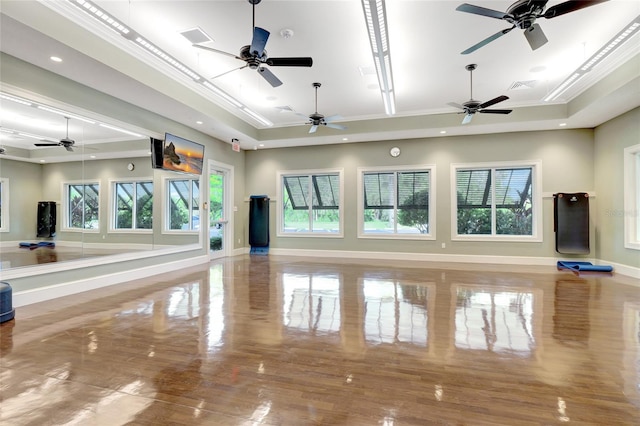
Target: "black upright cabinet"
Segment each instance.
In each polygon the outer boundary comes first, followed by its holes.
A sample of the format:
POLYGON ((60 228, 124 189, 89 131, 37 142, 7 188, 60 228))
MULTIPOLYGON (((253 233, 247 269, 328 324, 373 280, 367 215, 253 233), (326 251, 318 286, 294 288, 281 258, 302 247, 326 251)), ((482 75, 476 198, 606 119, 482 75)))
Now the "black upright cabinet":
POLYGON ((50 238, 55 236, 56 232, 56 203, 53 201, 39 201, 37 209, 37 237, 42 238, 50 238))

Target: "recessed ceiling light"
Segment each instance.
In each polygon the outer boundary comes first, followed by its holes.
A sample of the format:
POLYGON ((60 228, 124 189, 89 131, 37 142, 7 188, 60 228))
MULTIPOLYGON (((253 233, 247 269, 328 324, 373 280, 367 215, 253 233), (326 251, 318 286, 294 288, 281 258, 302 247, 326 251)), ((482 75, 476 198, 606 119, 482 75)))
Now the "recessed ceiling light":
POLYGON ((446 130, 442 130, 441 132, 440 130, 440 134, 446 134, 447 133, 446 130))
POLYGON ((347 141, 350 140, 346 137, 342 138, 343 141, 347 141))
POLYGON ((560 123, 559 125, 560 127, 564 127, 568 124, 566 123, 560 123))
POLYGON ((38 161, 41 163, 45 163, 45 161, 46 160, 42 159, 38 161))
POLYGON ((258 145, 261 147, 264 147, 264 144, 262 143, 258 145))
POLYGON ((55 56, 51 56, 50 59, 51 61, 56 62, 62 62, 62 59, 59 57, 55 56))
POLYGON ((195 122, 197 123, 196 124, 200 125, 204 123, 203 122, 199 120, 195 122))
POLYGON ((94 155, 90 155, 91 160, 92 159, 95 159, 97 157, 94 155))

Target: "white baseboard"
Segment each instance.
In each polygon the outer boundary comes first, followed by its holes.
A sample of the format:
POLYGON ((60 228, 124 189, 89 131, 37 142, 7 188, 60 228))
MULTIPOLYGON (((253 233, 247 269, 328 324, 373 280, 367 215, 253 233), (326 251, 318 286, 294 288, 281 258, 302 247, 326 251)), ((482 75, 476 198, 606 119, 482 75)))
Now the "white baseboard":
POLYGON ((209 262, 209 255, 203 255, 186 259, 155 265, 133 270, 129 270, 101 276, 97 277, 92 277, 85 279, 28 290, 13 293, 13 307, 19 307, 56 298, 75 294, 108 286, 119 284, 138 279, 146 278, 156 275, 163 274, 209 262))
MULTIPOLYGON (((381 260, 395 260, 460 263, 508 265, 537 266, 556 266, 560 259, 555 257, 500 256, 492 255, 470 255, 427 253, 370 252, 362 251, 307 250, 301 249, 270 249, 270 253, 274 255, 299 256, 304 256, 320 258, 339 258, 381 260)), ((579 261, 586 261, 598 264, 610 265, 614 267, 614 272, 631 278, 640 279, 640 268, 589 258, 580 258, 579 261)), ((640 287, 640 281, 632 284, 640 287)))

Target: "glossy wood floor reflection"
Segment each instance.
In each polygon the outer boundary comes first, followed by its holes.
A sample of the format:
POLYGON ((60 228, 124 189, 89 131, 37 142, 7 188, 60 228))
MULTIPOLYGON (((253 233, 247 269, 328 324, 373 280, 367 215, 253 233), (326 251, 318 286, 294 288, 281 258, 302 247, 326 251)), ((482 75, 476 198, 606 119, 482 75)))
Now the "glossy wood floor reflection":
POLYGON ((220 260, 203 266, 17 309, 16 319, 0 326, 1 345, 0 396, 0 425, 429 425, 433 424, 470 425, 640 425, 640 290, 637 280, 607 275, 579 276, 550 267, 510 267, 248 255, 220 260))

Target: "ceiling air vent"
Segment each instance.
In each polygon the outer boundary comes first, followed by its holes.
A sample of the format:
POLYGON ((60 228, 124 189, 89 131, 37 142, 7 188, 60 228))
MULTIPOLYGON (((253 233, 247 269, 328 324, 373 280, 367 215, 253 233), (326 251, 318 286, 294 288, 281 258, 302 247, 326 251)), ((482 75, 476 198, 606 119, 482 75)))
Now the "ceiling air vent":
POLYGON ((530 89, 536 86, 536 85, 538 81, 536 80, 529 80, 527 81, 517 81, 513 82, 509 88, 506 90, 517 90, 530 89))
POLYGON ((196 27, 188 30, 180 31, 180 34, 187 39, 190 43, 194 44, 198 44, 213 41, 213 39, 200 28, 196 27))

